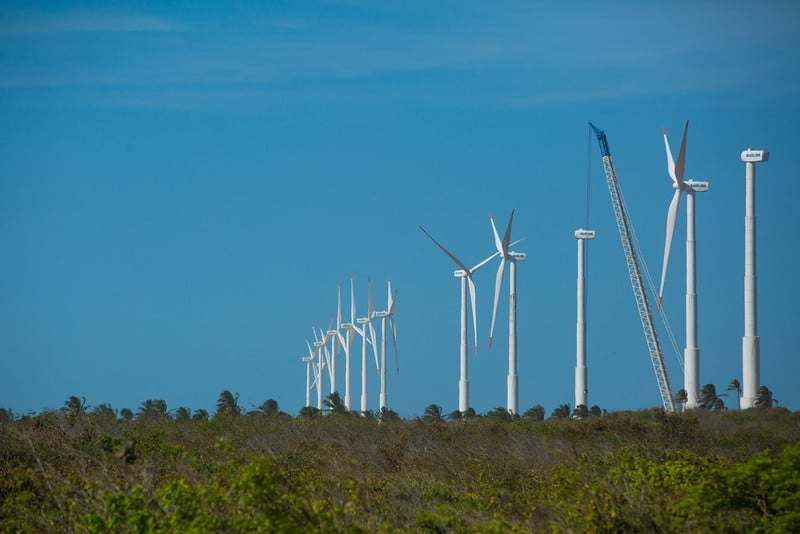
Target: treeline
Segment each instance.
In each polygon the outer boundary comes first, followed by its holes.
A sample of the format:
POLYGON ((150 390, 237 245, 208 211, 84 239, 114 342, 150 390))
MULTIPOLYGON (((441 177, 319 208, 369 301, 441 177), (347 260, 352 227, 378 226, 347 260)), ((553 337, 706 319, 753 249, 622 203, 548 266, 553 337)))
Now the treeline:
POLYGON ((342 410, 335 397, 327 399, 325 415, 290 417, 271 399, 249 413, 237 408, 237 395, 223 392, 212 417, 168 410, 163 401, 145 401, 131 417, 95 407, 76 397, 68 399, 63 409, 0 420, 0 532, 651 532, 800 532, 800 414, 781 408, 759 408, 743 411, 697 411, 670 415, 659 409, 576 418, 511 417, 503 410, 451 420, 432 404, 422 417, 406 420, 384 416, 358 416, 342 410))

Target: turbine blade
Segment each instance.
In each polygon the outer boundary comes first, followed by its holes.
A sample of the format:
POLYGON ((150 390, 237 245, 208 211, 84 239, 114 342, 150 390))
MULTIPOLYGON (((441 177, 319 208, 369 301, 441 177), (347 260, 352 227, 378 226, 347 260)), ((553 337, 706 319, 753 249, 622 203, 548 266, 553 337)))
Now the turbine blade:
POLYGON ((400 368, 399 367, 399 358, 397 344, 397 338, 396 327, 394 319, 390 315, 389 320, 389 324, 393 342, 394 354, 395 355, 396 371, 397 375, 399 375, 400 368))
POLYGON ((393 297, 391 300, 391 305, 388 311, 388 315, 391 317, 393 314, 397 301, 398 293, 397 289, 395 289, 393 297))
POLYGON ((367 318, 371 320, 374 314, 374 310, 372 302, 372 301, 371 278, 368 278, 368 307, 367 318))
POLYGON ((670 148, 667 136, 666 129, 662 127, 662 132, 664 139, 665 147, 667 158, 668 173, 674 184, 678 184, 677 179, 675 175, 675 163, 670 148))
POLYGON ((499 300, 500 293, 502 285, 505 262, 506 262, 505 258, 501 258, 500 266, 499 266, 496 277, 495 292, 493 307, 493 312, 491 325, 490 329, 489 346, 490 349, 493 341, 493 331, 495 323, 496 317, 497 308, 499 300))
POLYGON ((669 207, 666 226, 666 234, 662 272, 658 298, 658 310, 661 311, 661 303, 663 296, 663 292, 670 253, 672 240, 676 223, 680 200, 681 190, 676 189, 669 207))
POLYGON ((393 308, 393 297, 391 288, 391 284, 390 280, 387 280, 387 312, 390 313, 392 308, 393 308))
POLYGON ((503 245, 496 228, 492 215, 490 213, 489 217, 490 221, 492 227, 495 244, 497 250, 499 254, 504 254, 503 245))
POLYGON ((503 240, 502 245, 503 243, 503 248, 504 254, 507 254, 509 248, 510 238, 513 220, 514 215, 515 211, 513 208, 510 217, 503 240))
POLYGON ((371 321, 368 323, 369 327, 369 331, 371 339, 371 343, 373 351, 376 367, 376 371, 380 372, 380 365, 377 352, 376 343, 376 336, 374 327, 371 321))
POLYGON ((421 226, 419 226, 420 230, 428 237, 447 255, 462 269, 469 273, 469 271, 466 266, 455 256, 449 251, 430 234, 421 226))
POLYGON ((354 291, 354 286, 352 274, 351 273, 350 282, 350 289, 351 317, 350 321, 351 325, 354 325, 356 321, 356 309, 354 291))
POLYGON ((341 317, 341 283, 339 280, 337 288, 337 311, 336 320, 337 330, 341 328, 341 322, 342 324, 341 317))
POLYGON ((493 259, 501 253, 499 252, 495 252, 495 253, 485 259, 473 267, 469 270, 467 270, 467 273, 471 275, 487 263, 493 259))
POLYGON ((688 131, 689 121, 687 120, 686 122, 678 157, 677 161, 675 165, 675 176, 677 180, 678 185, 682 186, 684 177, 685 157, 686 144, 688 131))
POLYGON ((471 302, 471 308, 473 321, 474 345, 474 351, 477 356, 478 349, 477 321, 476 306, 476 294, 475 285, 473 281, 471 276, 467 276, 467 280, 469 289, 469 294, 471 302))

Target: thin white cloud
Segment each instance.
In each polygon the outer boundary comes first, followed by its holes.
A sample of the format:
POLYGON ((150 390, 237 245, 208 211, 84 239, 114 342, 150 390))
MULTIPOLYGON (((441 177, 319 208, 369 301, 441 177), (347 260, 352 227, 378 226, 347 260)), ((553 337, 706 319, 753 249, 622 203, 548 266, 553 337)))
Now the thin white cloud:
POLYGON ((8 38, 23 37, 29 35, 63 33, 92 33, 103 32, 107 33, 124 32, 166 32, 179 31, 180 27, 163 18, 154 16, 106 11, 101 10, 91 11, 51 13, 11 10, 4 10, 0 16, 0 38, 8 38))

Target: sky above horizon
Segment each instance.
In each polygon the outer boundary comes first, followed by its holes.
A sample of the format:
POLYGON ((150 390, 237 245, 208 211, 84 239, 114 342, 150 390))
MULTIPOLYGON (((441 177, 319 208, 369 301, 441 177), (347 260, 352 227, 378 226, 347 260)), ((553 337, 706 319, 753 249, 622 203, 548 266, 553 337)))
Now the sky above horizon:
MULTIPOLYGON (((757 166, 758 331, 761 345, 761 380, 783 407, 800 410, 800 362, 791 332, 800 321, 797 240, 791 229, 800 226, 800 188, 790 150, 800 113, 800 5, 793 2, 682 2, 667 4, 632 2, 252 2, 10 2, 0 7, 0 282, 0 406, 19 414, 61 407, 70 395, 134 410, 146 399, 213 412, 220 391, 236 391, 245 410, 273 397, 283 410, 296 414, 305 403, 306 342, 335 315, 337 283, 342 282, 344 315, 349 316, 348 279, 353 274, 358 317, 365 314, 367 278, 372 277, 376 308, 385 307, 387 279, 396 290, 400 375, 389 364, 389 406, 405 418, 419 415, 433 402, 448 412, 458 409, 459 283, 452 275, 456 266, 417 229, 420 224, 469 266, 495 251, 488 213, 503 231, 512 209, 516 209, 512 237, 528 258, 517 269, 520 410, 540 403, 549 412, 574 398, 576 248, 573 230, 589 226, 598 233, 589 246, 587 311, 589 403, 611 411, 660 407, 660 397, 631 290, 596 141, 587 122, 605 130, 630 215, 655 284, 660 276, 666 214, 672 193, 660 129, 666 126, 675 155, 685 120, 690 120, 685 177, 710 181, 710 191, 697 197, 697 285, 701 384, 714 383, 720 393, 742 375, 744 239, 744 148, 768 148, 771 160, 757 166)), ((470 356, 470 404, 480 413, 506 404, 508 281, 501 298, 493 348, 487 347, 497 261, 477 272, 479 354, 470 356)), ((684 343, 685 201, 678 217, 664 300, 680 352, 684 343)), ((683 371, 661 321, 657 322, 673 391, 683 387, 683 371)), ((360 346, 351 355, 353 405, 360 399, 360 346)), ((378 409, 378 376, 369 361, 369 409, 378 409)), ((338 356, 336 389, 344 395, 344 357, 338 356)))

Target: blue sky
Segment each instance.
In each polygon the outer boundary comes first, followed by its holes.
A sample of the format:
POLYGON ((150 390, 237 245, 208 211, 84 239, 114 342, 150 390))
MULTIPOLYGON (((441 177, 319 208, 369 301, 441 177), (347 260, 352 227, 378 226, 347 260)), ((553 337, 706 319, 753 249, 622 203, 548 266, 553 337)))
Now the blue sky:
MULTIPOLYGON (((597 147, 586 122, 603 127, 649 271, 659 277, 670 188, 661 132, 666 126, 676 153, 684 120, 690 120, 685 176, 711 182, 697 204, 700 381, 721 389, 740 375, 743 320, 744 148, 767 147, 772 159, 757 168, 758 282, 762 380, 784 407, 800 410, 800 365, 794 335, 800 294, 795 228, 800 227, 796 140, 800 106, 800 8, 793 2, 703 2, 654 3, 634 2, 343 2, 189 3, 5 2, 0 11, 0 361, 0 405, 18 414, 60 407, 70 395, 135 410, 145 399, 166 399, 168 406, 212 409, 221 390, 239 392, 241 406, 251 409, 271 397, 292 414, 304 405, 306 343, 313 323, 325 327, 335 311, 337 283, 354 276, 359 316, 365 312, 367 277, 374 279, 376 307, 383 303, 387 278, 399 292, 396 311, 401 375, 389 375, 389 406, 409 418, 435 402, 449 412, 458 408, 459 285, 450 262, 416 227, 421 224, 468 265, 493 252, 489 212, 502 228, 515 208, 514 236, 529 259, 517 268, 520 408, 541 404, 549 411, 572 398, 575 357, 575 231, 587 222, 599 235, 590 245, 588 323, 589 402, 612 411, 660 406, 660 397, 635 308, 597 147)), ((507 355, 504 287, 494 348, 487 349, 496 262, 476 273, 480 353, 470 357, 471 405, 480 413, 505 405, 507 355)), ((685 212, 681 209, 664 300, 679 347, 683 348, 685 212)), ((672 389, 683 387, 682 371, 659 322, 672 389)), ((378 378, 370 368, 370 408, 377 408, 378 378)), ((343 391, 344 363, 338 359, 338 390, 343 391)), ((354 399, 360 395, 360 380, 354 375, 354 399)))

